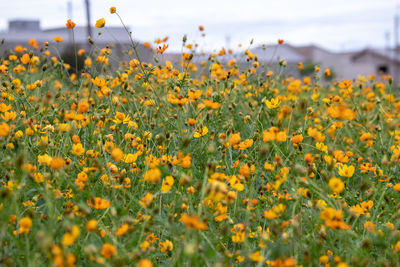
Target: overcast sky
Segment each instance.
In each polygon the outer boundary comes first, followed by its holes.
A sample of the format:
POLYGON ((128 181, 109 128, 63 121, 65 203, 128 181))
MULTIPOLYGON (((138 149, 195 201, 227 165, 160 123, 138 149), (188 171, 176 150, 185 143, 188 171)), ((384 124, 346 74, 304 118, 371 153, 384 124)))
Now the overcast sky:
MULTIPOLYGON (((275 43, 278 37, 291 44, 300 45, 313 43, 334 51, 353 50, 369 47, 382 47, 386 45, 385 32, 390 32, 390 46, 394 43, 393 33, 395 12, 400 13, 400 0, 334 0, 330 1, 318 0, 202 0, 195 1, 187 0, 153 0, 149 1, 119 0, 91 0, 92 17, 93 25, 97 19, 104 17, 107 25, 117 26, 121 24, 116 16, 109 13, 109 6, 116 6, 125 23, 129 26, 133 33, 134 38, 143 41, 152 41, 158 37, 170 36, 169 46, 173 50, 180 50, 181 40, 186 33, 189 41, 196 41, 205 50, 218 50, 222 47, 229 46, 235 50, 240 42, 245 47, 249 46, 250 40, 254 39, 254 45, 275 43), (202 24, 205 28, 206 37, 202 38, 198 28, 202 24)), ((6 31, 8 19, 24 18, 31 19, 40 19, 43 28, 47 28, 64 26, 68 18, 67 3, 72 2, 72 19, 79 25, 84 26, 86 22, 84 4, 84 0, 0 0, 0 31, 6 31)))

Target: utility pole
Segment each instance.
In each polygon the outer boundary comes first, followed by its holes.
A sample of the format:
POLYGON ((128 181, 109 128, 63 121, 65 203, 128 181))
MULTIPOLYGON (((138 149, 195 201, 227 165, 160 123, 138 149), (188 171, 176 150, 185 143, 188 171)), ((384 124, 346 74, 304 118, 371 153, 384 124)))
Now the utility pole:
POLYGON ((395 81, 398 82, 398 71, 397 61, 396 59, 398 54, 399 42, 399 21, 400 19, 398 13, 400 6, 398 5, 396 9, 394 20, 394 41, 393 58, 392 63, 393 61, 393 72, 392 76, 395 81))
POLYGON ((87 31, 88 37, 91 37, 92 36, 91 25, 91 21, 90 6, 90 2, 89 0, 85 0, 86 13, 87 21, 87 31))
POLYGON ((390 32, 388 29, 385 33, 385 50, 389 52, 390 50, 390 45, 391 47, 390 42, 390 32))
POLYGON ((73 1, 69 0, 67 4, 67 11, 68 19, 69 19, 73 20, 72 11, 72 2, 73 1))
MULTIPOLYGON (((67 3, 67 19, 69 19, 73 20, 72 11, 72 1, 70 0, 67 3)), ((72 31, 68 31, 69 33, 69 42, 72 43, 73 43, 73 40, 72 31)))

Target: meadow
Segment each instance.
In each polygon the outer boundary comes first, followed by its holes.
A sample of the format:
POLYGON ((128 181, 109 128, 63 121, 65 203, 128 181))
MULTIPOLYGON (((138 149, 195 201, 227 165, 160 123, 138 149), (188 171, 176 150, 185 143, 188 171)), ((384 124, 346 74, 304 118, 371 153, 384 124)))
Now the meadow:
MULTIPOLYGON (((285 61, 270 69, 257 61, 257 56, 247 50, 241 54, 249 62, 245 68, 239 67, 234 59, 223 65, 218 58, 231 51, 222 50, 209 56, 208 62, 191 63, 196 46, 184 40, 181 64, 140 62, 132 42, 131 60, 120 64, 118 69, 111 68, 109 61, 113 54, 110 48, 96 48, 94 53, 80 50, 75 53, 85 61, 84 71, 77 74, 50 49, 59 38, 46 43, 18 46, 0 60, 0 266, 341 266, 397 266, 400 261, 400 170, 400 96, 394 81, 388 76, 358 76, 351 80, 321 81, 331 75, 330 70, 317 67, 308 77, 295 78, 284 75, 285 61)), ((157 39, 153 45, 154 53, 160 55, 167 50, 166 40, 157 39)), ((72 32, 75 24, 69 20, 66 25, 72 32)), ((98 20, 96 27, 102 28, 106 21, 98 20)), ((114 7, 109 12, 118 15, 114 7)))

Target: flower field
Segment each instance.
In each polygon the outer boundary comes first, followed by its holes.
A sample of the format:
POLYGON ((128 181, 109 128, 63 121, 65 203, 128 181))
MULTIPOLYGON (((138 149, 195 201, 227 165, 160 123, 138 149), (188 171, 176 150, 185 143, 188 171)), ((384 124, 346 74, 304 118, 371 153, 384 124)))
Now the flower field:
MULTIPOLYGON (((313 75, 297 78, 284 75, 285 61, 272 68, 256 61, 258 57, 247 50, 241 55, 249 61, 247 67, 239 67, 234 59, 222 65, 219 60, 227 51, 211 54, 208 61, 197 65, 191 62, 196 46, 184 40, 181 64, 140 62, 133 43, 131 61, 121 62, 117 71, 108 65, 114 53, 108 48, 94 49, 93 53, 79 50, 76 56, 85 59, 84 71, 78 75, 50 49, 55 43, 38 44, 33 41, 29 47, 18 46, 0 60, 0 266, 343 266, 396 266, 400 260, 400 96, 391 77, 356 77, 352 80, 323 81, 331 72, 316 67, 313 75)), ((155 54, 163 54, 168 47, 164 40, 156 40, 155 54)), ((68 20, 67 26, 72 32, 75 24, 68 20)), ((95 24, 100 28, 107 22, 103 19, 95 24)))

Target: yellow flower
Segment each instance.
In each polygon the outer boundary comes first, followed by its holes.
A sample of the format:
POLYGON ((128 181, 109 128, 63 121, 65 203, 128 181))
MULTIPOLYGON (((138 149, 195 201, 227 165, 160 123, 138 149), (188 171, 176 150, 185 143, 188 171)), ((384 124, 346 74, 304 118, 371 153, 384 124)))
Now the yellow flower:
POLYGON ((23 132, 20 130, 18 130, 15 134, 15 138, 18 139, 22 138, 23 136, 23 132))
POLYGON ((146 182, 155 183, 159 181, 161 177, 161 172, 158 168, 154 168, 149 170, 143 175, 144 179, 146 182))
POLYGON ((173 244, 170 240, 167 240, 163 242, 162 240, 160 243, 160 251, 163 252, 167 253, 168 251, 172 251, 173 249, 173 244))
POLYGON ((162 183, 161 191, 165 193, 170 191, 174 183, 174 178, 172 176, 169 176, 165 177, 165 178, 162 183))
POLYGON ((64 123, 60 124, 58 128, 59 130, 59 131, 63 132, 67 132, 69 130, 70 126, 68 123, 64 123))
POLYGON ((352 177, 354 173, 355 169, 355 167, 351 165, 342 164, 338 164, 337 166, 338 168, 338 172, 340 176, 345 177, 352 177))
POLYGON ((103 28, 105 25, 105 20, 106 19, 102 18, 98 20, 97 19, 95 26, 98 28, 103 28))
POLYGON ((71 233, 68 232, 64 234, 61 242, 62 244, 62 245, 66 246, 70 246, 75 242, 75 238, 74 237, 71 233))
POLYGON ((72 149, 73 153, 77 156, 80 156, 84 154, 85 150, 83 147, 84 146, 80 143, 76 144, 74 144, 72 149))
POLYGON ((344 184, 342 180, 340 178, 332 177, 329 181, 329 186, 334 193, 341 193, 344 189, 344 184))
POLYGON ((5 113, 0 115, 3 120, 8 121, 13 121, 17 116, 16 112, 12 111, 10 112, 5 112, 5 113))
POLYGON ((233 175, 229 181, 230 184, 232 188, 236 189, 238 191, 242 191, 244 190, 244 186, 243 185, 238 178, 234 175, 233 175))
POLYGON ((130 154, 126 154, 124 157, 124 162, 130 164, 130 163, 134 163, 137 159, 139 155, 138 153, 133 154, 129 153, 130 154))
POLYGON ((125 114, 120 112, 116 112, 116 114, 114 118, 116 119, 112 121, 114 121, 117 124, 126 124, 130 122, 130 118, 128 114, 127 117, 125 114))
POLYGON ((34 176, 34 181, 37 183, 41 183, 45 181, 43 180, 45 180, 43 175, 40 173, 35 173, 34 176))
POLYGON ((232 242, 237 243, 241 243, 245 241, 245 225, 241 223, 237 223, 239 224, 235 224, 231 230, 234 234, 231 239, 232 239, 232 242))
POLYGON ((151 193, 147 193, 141 200, 140 202, 139 200, 139 204, 143 207, 147 207, 151 206, 152 203, 154 198, 152 194, 151 193))
POLYGON ((400 252, 400 241, 398 241, 394 247, 393 249, 397 252, 400 252))
POLYGON ((142 242, 139 246, 141 248, 142 252, 143 252, 147 251, 148 247, 149 249, 150 243, 146 240, 142 242))
POLYGON ((89 220, 86 224, 86 228, 87 232, 92 232, 96 230, 97 228, 97 220, 93 219, 89 220))
POLYGON ((46 164, 44 165, 50 166, 52 159, 52 157, 47 154, 43 154, 45 155, 38 155, 38 161, 39 165, 46 164))
POLYGON ((112 14, 116 13, 116 7, 111 7, 110 10, 111 15, 112 14))
POLYGON ((32 225, 32 221, 29 217, 25 217, 21 219, 19 223, 19 231, 18 229, 19 234, 22 234, 29 233, 32 225))
POLYGON ((255 253, 249 255, 249 257, 251 260, 255 262, 259 262, 264 261, 265 258, 260 254, 260 251, 256 251, 255 253))
POLYGON ((200 130, 195 132, 193 136, 194 138, 198 138, 207 134, 208 132, 208 128, 205 126, 203 126, 200 130))
POLYGON ((273 98, 270 100, 266 100, 265 103, 269 109, 274 109, 278 107, 279 107, 279 106, 281 102, 278 98, 273 98))
POLYGON ((265 162, 264 167, 265 170, 268 171, 273 171, 275 169, 274 165, 271 164, 267 162, 265 162))
POLYGON ((327 152, 328 148, 325 144, 321 142, 317 142, 316 145, 317 149, 323 152, 327 152))

